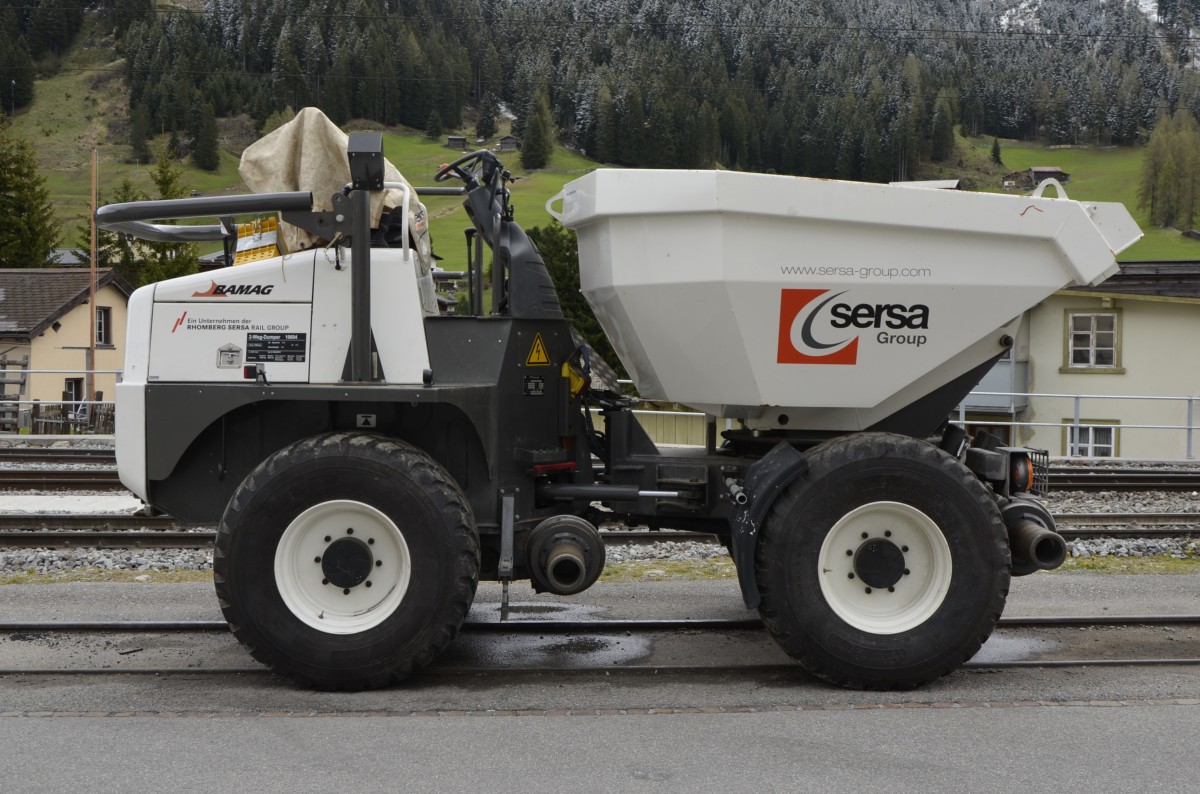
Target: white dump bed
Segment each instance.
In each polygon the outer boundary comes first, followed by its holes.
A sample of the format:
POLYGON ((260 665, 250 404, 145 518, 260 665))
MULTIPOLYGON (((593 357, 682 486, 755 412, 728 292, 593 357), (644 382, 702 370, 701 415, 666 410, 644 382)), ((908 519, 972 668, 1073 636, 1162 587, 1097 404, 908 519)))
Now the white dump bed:
POLYGON ((602 169, 567 184, 562 194, 561 222, 578 232, 582 289, 643 397, 687 404, 714 414, 746 418, 749 425, 857 429, 869 426, 996 356, 1021 313, 1063 287, 1098 283, 1117 270, 1114 256, 1142 235, 1122 205, 729 172, 602 169))

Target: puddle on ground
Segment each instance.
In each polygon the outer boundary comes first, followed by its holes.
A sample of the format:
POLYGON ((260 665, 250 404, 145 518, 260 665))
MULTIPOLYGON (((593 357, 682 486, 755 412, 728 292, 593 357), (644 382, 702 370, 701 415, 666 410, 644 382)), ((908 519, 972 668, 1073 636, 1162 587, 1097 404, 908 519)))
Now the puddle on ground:
MULTIPOLYGON (((593 605, 578 603, 510 602, 509 621, 514 622, 522 620, 551 620, 576 621, 600 619, 601 614, 605 612, 604 608, 593 605)), ((487 622, 500 622, 500 602, 476 602, 472 606, 467 618, 472 621, 487 622)))
MULTIPOLYGON (((439 666, 463 665, 505 668, 543 667, 564 668, 607 666, 633 663, 650 655, 652 642, 650 637, 634 635, 623 631, 616 633, 599 633, 577 632, 565 635, 553 632, 542 635, 525 633, 515 634, 462 632, 439 660, 439 666)), ((606 609, 592 605, 573 603, 551 604, 543 602, 510 602, 509 622, 528 620, 582 621, 600 619, 606 609)), ((493 623, 499 622, 500 606, 498 602, 476 602, 468 615, 468 620, 493 623)))
POLYGON ((972 663, 1002 663, 1035 660, 1055 651, 1061 647, 1061 643, 1053 640, 1015 636, 1001 636, 993 635, 985 643, 980 650, 972 659, 972 663))

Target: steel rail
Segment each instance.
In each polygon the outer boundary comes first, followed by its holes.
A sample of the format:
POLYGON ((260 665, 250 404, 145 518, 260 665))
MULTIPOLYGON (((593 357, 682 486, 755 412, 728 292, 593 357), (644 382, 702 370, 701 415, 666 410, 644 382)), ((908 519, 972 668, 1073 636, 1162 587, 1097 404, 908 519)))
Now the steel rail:
MULTIPOLYGON (((760 665, 699 665, 677 664, 653 665, 593 665, 574 667, 424 667, 413 671, 410 679, 457 678, 465 676, 513 677, 524 675, 638 675, 687 674, 691 675, 766 674, 795 674, 804 672, 798 664, 765 663, 760 665)), ((176 675, 198 676, 269 675, 273 672, 266 666, 251 667, 209 668, 194 667, 106 668, 0 668, 0 677, 31 676, 43 677, 62 676, 143 676, 162 677, 176 675)), ((959 669, 970 670, 987 670, 1033 668, 1082 668, 1200 666, 1200 657, 1166 658, 1019 660, 987 662, 967 661, 959 669)))
MULTIPOLYGON (((32 516, 33 521, 23 521, 19 518, 0 520, 0 548, 90 548, 113 549, 158 548, 187 548, 210 547, 214 545, 216 532, 211 529, 173 529, 172 527, 189 525, 163 523, 164 529, 141 530, 120 528, 135 524, 130 521, 111 522, 102 520, 94 523, 74 520, 69 522, 70 529, 46 529, 54 523, 43 516, 32 516), (32 528, 21 528, 30 524, 32 528)), ((720 542, 714 534, 679 531, 601 531, 601 537, 610 544, 651 545, 661 542, 696 542, 714 545, 720 542)))
MULTIPOLYGON (((209 548, 215 544, 215 532, 209 527, 186 524, 162 517, 146 518, 131 516, 73 516, 58 518, 43 514, 0 516, 0 548, 71 548, 134 549, 209 548), (138 529, 149 524, 153 529, 138 529)), ((1096 521, 1097 526, 1073 526, 1059 523, 1058 532, 1068 541, 1099 538, 1134 539, 1188 538, 1200 536, 1200 520, 1187 523, 1172 520, 1161 525, 1137 522, 1126 526, 1096 521)), ((606 544, 643 546, 666 542, 688 542, 716 545, 721 542, 715 534, 687 531, 601 530, 600 535, 606 544)))
POLYGON ((126 490, 120 481, 116 470, 101 468, 91 469, 59 470, 55 469, 34 470, 0 469, 0 489, 40 490, 46 491, 81 490, 126 490))
MULTIPOLYGON (((599 633, 642 631, 760 631, 765 627, 758 618, 740 619, 681 619, 567 620, 511 620, 506 622, 470 620, 463 623, 460 631, 464 633, 542 634, 599 633)), ((223 620, 95 620, 91 621, 0 621, 0 633, 47 633, 94 632, 98 633, 223 632, 230 628, 223 620)), ((1024 616, 1002 617, 997 624, 997 628, 1040 628, 1098 626, 1200 625, 1200 615, 1127 615, 1069 616, 1024 616)))
MULTIPOLYGON (((1200 490, 1200 472, 1140 471, 1120 471, 1111 470, 1073 473, 1050 472, 1050 491, 1159 491, 1200 490)), ((97 467, 96 469, 57 470, 51 469, 0 469, 0 488, 45 490, 50 491, 77 489, 90 490, 124 490, 115 469, 97 467)), ((53 461, 65 463, 80 461, 75 460, 53 461)), ((49 457, 41 462, 52 462, 49 457)))
POLYGON ((115 466, 115 455, 112 448, 100 447, 5 447, 0 449, 0 463, 67 463, 86 462, 115 466))

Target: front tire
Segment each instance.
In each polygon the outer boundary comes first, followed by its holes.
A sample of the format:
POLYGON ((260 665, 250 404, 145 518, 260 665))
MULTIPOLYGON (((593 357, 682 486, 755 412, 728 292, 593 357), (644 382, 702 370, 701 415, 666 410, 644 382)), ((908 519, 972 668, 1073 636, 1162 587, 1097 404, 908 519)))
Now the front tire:
POLYGON ((1003 609, 1009 585, 1009 556, 1006 531, 997 506, 985 487, 956 460, 930 444, 906 437, 875 432, 837 438, 814 449, 808 456, 809 470, 780 496, 764 522, 755 557, 763 621, 778 643, 809 672, 839 685, 856 688, 891 689, 916 687, 953 671, 974 655, 990 634, 1003 609))
POLYGON ((269 456, 235 491, 218 529, 214 559, 214 579, 222 610, 237 638, 258 660, 298 683, 324 689, 354 690, 387 686, 433 660, 452 641, 472 602, 479 575, 479 545, 474 522, 461 490, 448 474, 426 454, 403 442, 363 433, 335 433, 297 442, 269 456))

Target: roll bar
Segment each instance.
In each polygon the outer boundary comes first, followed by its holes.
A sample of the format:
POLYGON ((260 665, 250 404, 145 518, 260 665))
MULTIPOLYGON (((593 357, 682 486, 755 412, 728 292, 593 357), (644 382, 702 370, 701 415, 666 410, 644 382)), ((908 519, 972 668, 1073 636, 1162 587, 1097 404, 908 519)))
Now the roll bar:
POLYGON ((96 212, 97 227, 127 234, 143 239, 160 242, 188 242, 219 241, 236 235, 236 230, 225 223, 190 226, 155 224, 151 220, 208 217, 222 217, 249 213, 280 212, 286 221, 307 228, 300 218, 290 217, 299 214, 309 215, 312 209, 312 192, 282 192, 262 194, 139 201, 102 206, 96 212))

